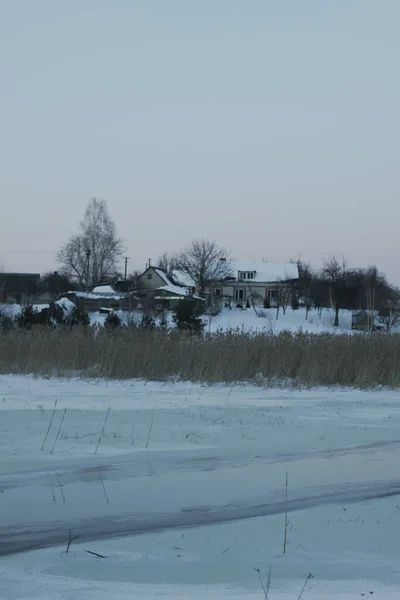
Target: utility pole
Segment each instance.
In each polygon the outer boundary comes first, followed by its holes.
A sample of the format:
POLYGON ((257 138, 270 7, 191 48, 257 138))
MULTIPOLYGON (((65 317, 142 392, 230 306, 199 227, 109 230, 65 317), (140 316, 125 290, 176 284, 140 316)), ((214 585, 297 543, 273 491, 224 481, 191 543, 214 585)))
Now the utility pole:
POLYGON ((86 285, 87 289, 89 289, 90 283, 90 261, 91 251, 92 250, 88 249, 86 251, 86 285))
POLYGON ((128 279, 127 278, 127 269, 128 261, 129 257, 124 257, 125 265, 124 276, 124 280, 128 279))

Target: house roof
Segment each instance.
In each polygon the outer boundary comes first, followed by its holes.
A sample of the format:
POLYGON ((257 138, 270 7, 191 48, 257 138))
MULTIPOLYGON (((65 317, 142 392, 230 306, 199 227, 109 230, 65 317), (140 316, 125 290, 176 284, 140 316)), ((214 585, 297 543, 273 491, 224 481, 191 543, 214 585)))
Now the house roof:
MULTIPOLYGON (((162 278, 166 285, 160 286, 157 290, 167 291, 175 295, 187 297, 198 300, 204 300, 200 296, 196 296, 190 293, 190 291, 187 286, 177 285, 179 283, 175 277, 170 277, 168 273, 163 269, 155 268, 156 273, 162 278)), ((188 287, 193 287, 192 285, 188 287)))
POLYGON ((297 264, 287 262, 281 263, 233 260, 229 262, 230 268, 236 281, 238 278, 238 272, 254 272, 255 276, 251 281, 266 283, 273 283, 286 280, 287 279, 298 279, 299 275, 297 264))
POLYGON ((195 283, 191 277, 184 271, 176 269, 175 269, 173 270, 172 271, 172 276, 176 283, 181 286, 186 287, 195 287, 195 283))
MULTIPOLYGON (((288 279, 298 279, 299 276, 297 264, 286 262, 282 263, 236 260, 231 260, 226 262, 227 270, 231 272, 232 281, 240 281, 238 277, 238 272, 254 272, 254 279, 245 280, 248 282, 273 283, 288 279)), ((175 281, 181 285, 189 287, 195 286, 195 283, 189 275, 183 271, 179 270, 173 270, 172 274, 175 281)))
POLYGON ((189 290, 186 288, 179 286, 171 284, 163 286, 162 286, 156 289, 155 291, 166 291, 174 295, 190 298, 191 299, 204 301, 204 298, 201 297, 194 294, 190 294, 189 290))
POLYGON ((112 291, 113 292, 99 292, 91 291, 93 292, 77 291, 69 291, 66 295, 71 295, 79 298, 83 298, 95 300, 107 299, 112 300, 120 300, 127 297, 132 296, 132 294, 112 291))
POLYGON ((93 288, 92 292, 97 294, 98 293, 103 294, 105 293, 110 294, 115 294, 115 291, 111 285, 100 285, 93 288))
POLYGON ((33 294, 37 292, 37 288, 40 281, 40 274, 26 273, 0 273, 0 290, 6 294, 33 294))

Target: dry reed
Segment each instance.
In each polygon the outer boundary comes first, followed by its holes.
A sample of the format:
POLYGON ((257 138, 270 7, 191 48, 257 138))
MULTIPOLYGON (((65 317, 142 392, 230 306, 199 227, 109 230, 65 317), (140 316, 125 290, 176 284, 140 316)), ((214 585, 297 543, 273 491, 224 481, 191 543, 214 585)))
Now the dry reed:
POLYGON ((365 388, 379 386, 400 387, 400 335, 319 335, 283 332, 277 335, 251 334, 232 332, 195 337, 175 331, 145 330, 125 327, 114 331, 101 330, 96 332, 89 328, 50 330, 46 328, 37 328, 29 331, 19 330, 0 333, 0 372, 24 374, 97 377, 120 379, 132 378, 165 379, 178 377, 184 380, 210 382, 281 381, 310 386, 319 385, 339 385, 365 388))

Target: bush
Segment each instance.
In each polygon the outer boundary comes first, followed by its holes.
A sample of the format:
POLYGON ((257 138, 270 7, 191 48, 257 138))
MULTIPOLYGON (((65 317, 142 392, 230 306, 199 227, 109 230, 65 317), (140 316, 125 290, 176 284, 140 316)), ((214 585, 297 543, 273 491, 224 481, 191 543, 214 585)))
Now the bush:
POLYGON ((268 296, 266 296, 263 303, 264 309, 269 309, 271 307, 270 304, 270 300, 268 296))
POLYGON ((17 325, 21 328, 26 329, 30 329, 34 326, 39 325, 44 325, 49 324, 49 310, 45 309, 39 312, 34 311, 32 305, 28 305, 23 309, 21 313, 17 319, 17 325))
POLYGON ((4 331, 9 331, 13 329, 15 325, 15 321, 11 316, 6 313, 2 312, 0 312, 0 329, 4 331))
POLYGON ((74 308, 68 318, 65 319, 65 324, 69 327, 77 326, 81 326, 85 327, 90 325, 90 318, 87 312, 81 310, 77 308, 74 308))
POLYGON ((117 328, 121 326, 121 320, 119 316, 114 312, 110 312, 107 316, 107 317, 104 324, 106 328, 113 329, 117 328))
POLYGON ((292 310, 299 310, 300 306, 299 300, 296 294, 292 298, 292 302, 291 304, 292 310))
POLYGON ((204 324, 196 309, 195 303, 189 300, 181 300, 179 303, 172 320, 176 323, 177 328, 182 331, 188 331, 193 334, 200 334, 204 328, 204 324))

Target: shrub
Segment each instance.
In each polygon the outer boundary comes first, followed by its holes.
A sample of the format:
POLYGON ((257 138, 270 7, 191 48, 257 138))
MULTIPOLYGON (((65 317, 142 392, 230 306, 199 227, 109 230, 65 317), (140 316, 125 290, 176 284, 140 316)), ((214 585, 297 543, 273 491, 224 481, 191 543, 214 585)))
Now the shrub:
POLYGON ((269 309, 271 307, 270 304, 270 300, 268 296, 266 296, 263 303, 264 309, 269 309))
POLYGON ((4 331, 9 331, 13 329, 15 325, 15 321, 11 316, 4 312, 0 312, 0 329, 4 331))
POLYGON ((298 295, 293 295, 292 299, 292 303, 291 304, 292 310, 299 310, 300 306, 299 300, 297 296, 298 295))
POLYGON ((81 310, 77 308, 74 308, 69 316, 65 320, 65 324, 69 327, 77 326, 81 326, 85 327, 90 325, 90 318, 87 312, 81 310))
POLYGON ((119 316, 114 312, 110 312, 107 316, 107 317, 104 324, 106 328, 113 329, 117 328, 121 326, 121 320, 119 316))
POLYGON ((21 313, 17 319, 17 324, 20 328, 29 329, 37 325, 44 325, 49 324, 49 310, 45 309, 39 312, 33 310, 33 305, 29 305, 24 307, 21 313))
POLYGON ((173 319, 177 327, 181 331, 187 331, 193 334, 198 334, 202 332, 204 328, 204 323, 198 313, 194 302, 185 299, 180 301, 173 317, 173 319))

